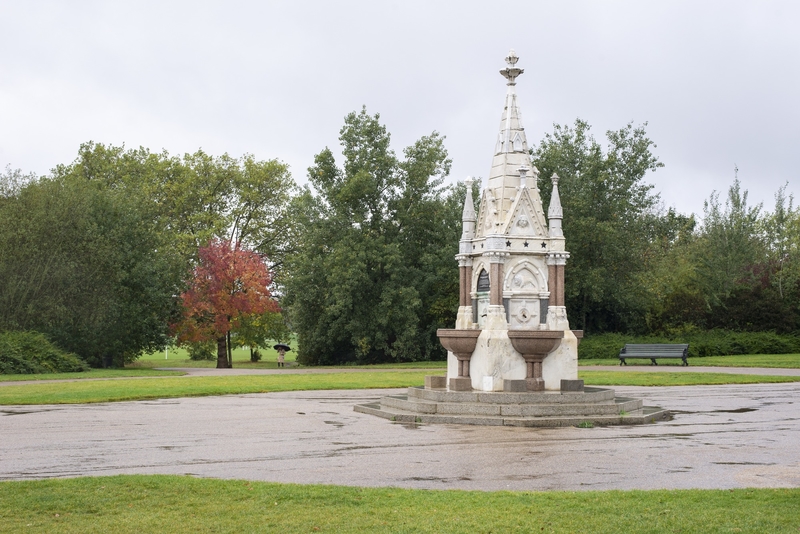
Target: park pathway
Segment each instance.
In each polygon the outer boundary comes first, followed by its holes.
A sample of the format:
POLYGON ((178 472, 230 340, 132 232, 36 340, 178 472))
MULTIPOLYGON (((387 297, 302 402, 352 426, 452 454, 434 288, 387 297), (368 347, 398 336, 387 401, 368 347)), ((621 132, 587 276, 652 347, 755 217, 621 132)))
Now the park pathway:
POLYGON ((800 383, 666 387, 616 387, 617 395, 643 398, 646 404, 671 409, 674 419, 649 425, 593 428, 525 428, 452 425, 402 425, 353 411, 353 405, 376 400, 397 390, 287 392, 84 405, 0 406, 0 481, 115 474, 179 474, 230 479, 439 489, 510 490, 555 490, 776 487, 800 487, 800 383))

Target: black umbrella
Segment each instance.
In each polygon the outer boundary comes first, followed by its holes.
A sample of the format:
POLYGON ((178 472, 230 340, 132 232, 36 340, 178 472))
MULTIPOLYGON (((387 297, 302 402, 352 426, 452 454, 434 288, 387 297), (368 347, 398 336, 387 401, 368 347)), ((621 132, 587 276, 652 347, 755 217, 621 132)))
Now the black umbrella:
POLYGON ((286 344, 279 343, 279 344, 274 345, 273 349, 278 350, 282 349, 285 351, 291 351, 291 348, 286 344))

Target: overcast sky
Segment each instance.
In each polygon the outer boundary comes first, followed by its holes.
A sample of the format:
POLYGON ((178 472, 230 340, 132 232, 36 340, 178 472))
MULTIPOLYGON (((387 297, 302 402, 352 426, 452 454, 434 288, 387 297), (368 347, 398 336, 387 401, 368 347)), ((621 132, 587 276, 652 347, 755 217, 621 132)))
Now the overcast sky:
POLYGON ((701 214, 704 201, 715 189, 725 194, 734 177, 734 164, 751 200, 772 209, 776 190, 788 181, 788 191, 800 197, 800 2, 670 1, 569 2, 417 1, 103 1, 0 0, 0 166, 41 174, 75 159, 80 143, 90 141, 181 154, 201 148, 214 155, 251 153, 260 159, 279 158, 290 165, 295 179, 303 184, 314 155, 328 145, 339 155, 338 136, 345 115, 365 105, 370 113, 380 113, 398 153, 421 136, 439 130, 453 160, 451 180, 488 175, 505 95, 504 58, 513 47, 525 72, 518 80, 517 90, 529 143, 536 144, 554 125, 586 120, 603 145, 605 131, 643 122, 665 167, 647 177, 668 207, 701 214))

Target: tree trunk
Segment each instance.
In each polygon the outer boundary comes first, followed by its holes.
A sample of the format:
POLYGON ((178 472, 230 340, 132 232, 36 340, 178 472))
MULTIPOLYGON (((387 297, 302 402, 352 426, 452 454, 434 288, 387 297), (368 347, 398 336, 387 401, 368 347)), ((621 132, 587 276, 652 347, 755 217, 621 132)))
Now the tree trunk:
POLYGON ((227 355, 227 349, 226 336, 222 336, 217 338, 217 364, 216 368, 221 369, 228 368, 227 355))
POLYGON ((228 368, 232 368, 232 353, 231 338, 230 331, 229 331, 226 336, 227 340, 227 350, 228 364, 228 368))

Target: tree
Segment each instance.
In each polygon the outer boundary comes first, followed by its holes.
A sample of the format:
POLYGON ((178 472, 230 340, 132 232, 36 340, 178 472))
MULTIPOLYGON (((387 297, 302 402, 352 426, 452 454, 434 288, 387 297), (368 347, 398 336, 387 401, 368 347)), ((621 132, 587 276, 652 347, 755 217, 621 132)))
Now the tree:
POLYGON ((643 264, 646 268, 637 273, 636 283, 640 285, 646 298, 644 302, 646 313, 645 317, 647 330, 653 333, 668 334, 698 327, 704 327, 706 323, 707 307, 697 271, 698 267, 696 259, 701 246, 698 241, 694 216, 678 215, 671 207, 663 217, 653 217, 652 222, 654 226, 651 240, 642 258, 643 264))
POLYGON ((774 266, 775 274, 772 281, 781 299, 788 298, 800 280, 800 211, 794 205, 794 199, 792 195, 786 196, 787 183, 775 193, 775 210, 771 213, 765 214, 762 220, 763 232, 765 238, 770 264, 774 266))
POLYGON ((288 260, 285 302, 299 342, 299 361, 308 364, 326 364, 353 361, 409 361, 444 357, 444 353, 435 336, 436 328, 452 325, 457 307, 458 272, 453 257, 457 252, 462 204, 451 198, 458 193, 441 186, 451 166, 441 136, 434 132, 405 149, 402 161, 390 148, 390 135, 377 116, 371 116, 365 110, 347 115, 340 136, 344 161, 340 168, 328 147, 318 154, 309 172, 310 185, 295 199, 294 210, 297 215, 298 252, 288 260))
POLYGON ((167 339, 167 325, 177 311, 174 295, 179 292, 182 276, 181 262, 154 221, 151 204, 138 195, 114 189, 72 175, 31 181, 19 187, 0 200, 0 330, 34 330, 44 333, 61 348, 76 354, 93 366, 111 363, 121 365, 134 359, 143 352, 163 347, 167 339))
POLYGON ((540 144, 531 150, 534 163, 540 171, 539 185, 546 213, 552 187, 550 179, 554 172, 560 177, 559 186, 564 213, 563 228, 571 256, 566 268, 566 305, 575 327, 594 332, 640 329, 644 327, 646 297, 637 281, 637 274, 648 268, 642 261, 659 226, 653 223, 661 216, 657 211, 658 196, 652 193, 652 185, 643 182, 647 173, 663 166, 651 150, 656 145, 647 137, 644 126, 634 127, 631 123, 619 130, 607 132, 608 145, 605 151, 590 133, 590 126, 584 121, 576 120, 574 127, 555 125, 553 134, 547 134, 540 144))
POLYGON ((794 258, 798 243, 794 232, 796 216, 791 197, 787 201, 784 187, 776 193, 776 204, 774 213, 761 213, 761 205, 747 206, 748 191, 742 191, 737 177, 729 189, 724 208, 720 205, 718 192, 714 192, 705 204, 705 217, 699 240, 703 247, 697 255, 699 278, 704 288, 708 312, 707 326, 734 330, 791 332, 800 327, 799 289, 794 258))
POLYGON ((249 347, 251 360, 255 362, 260 360, 260 354, 259 349, 267 347, 270 340, 280 342, 289 342, 291 333, 281 312, 269 311, 263 314, 246 316, 242 318, 232 341, 238 347, 249 347))
POLYGON ((171 156, 166 152, 154 153, 144 148, 132 149, 89 142, 81 145, 77 160, 70 165, 60 165, 54 170, 55 176, 73 176, 100 183, 111 189, 130 191, 140 197, 148 199, 153 205, 153 215, 165 234, 172 238, 174 248, 185 258, 194 260, 199 248, 215 238, 237 242, 270 258, 273 269, 280 270, 285 254, 291 251, 293 242, 288 208, 295 187, 287 165, 275 159, 260 161, 248 154, 236 159, 226 154, 214 157, 201 150, 179 157, 171 156))
POLYGON ((724 208, 720 204, 718 191, 713 192, 709 200, 704 203, 704 219, 700 234, 703 249, 698 259, 699 276, 702 283, 709 307, 719 306, 734 290, 737 286, 754 281, 753 267, 763 262, 766 257, 766 252, 760 231, 759 223, 761 204, 752 207, 747 204, 748 191, 741 191, 740 183, 737 177, 729 189, 724 208))
POLYGON ((270 312, 278 313, 278 305, 271 297, 269 287, 272 279, 265 260, 258 254, 227 241, 216 239, 198 250, 199 262, 195 268, 187 290, 180 296, 185 311, 182 320, 173 327, 180 341, 196 342, 215 340, 217 344, 217 368, 228 368, 233 366, 230 357, 231 346, 231 332, 239 327, 245 319, 270 312))

